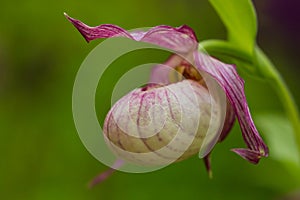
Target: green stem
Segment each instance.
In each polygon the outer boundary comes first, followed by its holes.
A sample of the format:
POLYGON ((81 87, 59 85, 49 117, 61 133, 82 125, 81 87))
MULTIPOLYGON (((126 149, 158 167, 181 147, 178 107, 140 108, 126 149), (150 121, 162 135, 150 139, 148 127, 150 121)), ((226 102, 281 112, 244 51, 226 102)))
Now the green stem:
MULTIPOLYGON (((247 54, 239 49, 235 46, 230 43, 226 41, 220 40, 209 40, 201 43, 199 47, 200 49, 204 49, 206 51, 211 55, 218 57, 232 58, 237 61, 244 66, 249 66, 253 69, 250 72, 257 77, 263 78, 268 80, 273 87, 280 99, 288 116, 293 128, 298 150, 298 155, 300 155, 300 117, 297 106, 286 84, 280 74, 277 70, 274 65, 267 57, 259 47, 255 47, 254 56, 247 54)), ((248 72, 249 68, 247 68, 248 72)))
POLYGON ((210 55, 218 57, 221 60, 228 63, 232 63, 233 58, 234 59, 233 63, 239 66, 240 68, 242 64, 243 69, 247 71, 248 74, 257 76, 258 72, 256 68, 252 66, 253 64, 252 59, 253 61, 253 56, 246 53, 235 47, 237 46, 232 44, 227 41, 222 40, 218 40, 212 39, 213 40, 208 40, 201 42, 199 46, 199 50, 207 53, 210 55))
POLYGON ((300 117, 297 106, 290 91, 289 90, 285 82, 278 71, 277 70, 274 65, 267 57, 258 47, 257 49, 257 58, 260 64, 262 71, 264 74, 268 74, 269 79, 268 79, 270 84, 271 84, 279 97, 285 109, 294 130, 295 139, 297 144, 298 149, 298 153, 300 156, 300 117))
POLYGON ((271 83, 281 100, 288 115, 289 119, 291 122, 294 130, 295 138, 297 145, 298 149, 298 153, 300 156, 300 126, 299 113, 297 109, 297 106, 286 84, 278 72, 278 75, 276 79, 271 83))
POLYGON ((221 40, 211 39, 213 40, 208 40, 204 41, 199 44, 199 50, 209 53, 211 55, 223 55, 235 58, 248 63, 252 63, 252 57, 246 53, 245 53, 239 49, 234 45, 225 40, 221 40))

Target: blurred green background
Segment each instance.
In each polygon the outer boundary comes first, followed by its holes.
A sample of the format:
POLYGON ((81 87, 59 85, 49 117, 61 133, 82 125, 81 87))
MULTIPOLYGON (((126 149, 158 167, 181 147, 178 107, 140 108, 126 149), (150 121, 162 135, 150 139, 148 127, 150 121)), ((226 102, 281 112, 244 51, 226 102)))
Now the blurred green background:
MULTIPOLYGON (((216 146, 212 159, 214 178, 210 181, 204 168, 202 161, 195 157, 148 174, 130 174, 117 172, 109 179, 91 190, 86 187, 88 181, 97 174, 107 168, 90 155, 79 139, 72 119, 72 89, 77 70, 85 57, 100 41, 95 41, 88 44, 64 17, 63 12, 82 20, 90 25, 97 25, 101 23, 115 23, 127 29, 142 27, 149 27, 161 24, 176 26, 187 24, 195 30, 200 40, 216 38, 226 38, 226 31, 216 13, 206 0, 163 0, 141 1, 136 0, 118 1, 114 0, 106 1, 55 1, 45 0, 11 1, 3 0, 0 7, 0 154, 0 193, 1 199, 109 199, 240 199, 278 199, 291 192, 297 191, 300 186, 300 172, 292 173, 281 163, 271 158, 264 159, 256 166, 248 163, 228 150, 232 148, 245 146, 237 123, 230 135, 223 143, 216 146)), ((258 12, 259 26, 258 42, 276 64, 290 88, 298 105, 300 101, 299 80, 299 53, 298 48, 300 44, 299 4, 298 0, 255 0, 255 4, 258 12)), ((243 77, 246 81, 246 93, 252 113, 278 113, 285 117, 280 102, 271 87, 262 80, 256 80, 242 73, 243 77)))

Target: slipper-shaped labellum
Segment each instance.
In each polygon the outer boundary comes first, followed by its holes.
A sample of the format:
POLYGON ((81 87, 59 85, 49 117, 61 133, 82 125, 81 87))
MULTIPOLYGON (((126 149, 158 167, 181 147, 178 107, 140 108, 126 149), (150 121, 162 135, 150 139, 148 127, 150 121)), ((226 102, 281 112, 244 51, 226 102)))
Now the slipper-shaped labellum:
MULTIPOLYGON (((133 40, 151 43, 178 53, 173 55, 162 65, 158 65, 153 68, 148 86, 133 91, 123 97, 112 107, 107 116, 104 125, 104 133, 107 140, 112 143, 111 147, 115 153, 123 159, 142 164, 161 164, 170 160, 179 161, 187 158, 199 152, 204 140, 208 139, 207 144, 217 140, 222 141, 230 131, 236 117, 240 125, 243 137, 247 147, 234 149, 232 151, 254 164, 258 163, 261 157, 268 157, 268 149, 257 131, 250 114, 244 91, 244 82, 237 73, 235 66, 223 63, 199 51, 197 38, 193 30, 186 25, 175 28, 165 25, 154 27, 146 31, 129 32, 115 25, 105 24, 95 27, 90 27, 81 22, 66 15, 68 19, 79 31, 88 42, 97 38, 126 37, 133 40), (226 94, 224 116, 223 122, 217 119, 218 112, 221 108, 211 96, 205 74, 221 88, 222 92, 226 94), (152 157, 138 158, 128 156, 124 151, 138 153, 154 152, 152 157), (221 134, 209 133, 208 129, 212 130, 221 134), (185 55, 191 59, 187 61, 184 57, 178 55, 185 55), (213 110, 211 105, 215 105, 213 110)), ((208 157, 212 147, 207 147, 205 154, 206 167, 210 168, 208 157)))

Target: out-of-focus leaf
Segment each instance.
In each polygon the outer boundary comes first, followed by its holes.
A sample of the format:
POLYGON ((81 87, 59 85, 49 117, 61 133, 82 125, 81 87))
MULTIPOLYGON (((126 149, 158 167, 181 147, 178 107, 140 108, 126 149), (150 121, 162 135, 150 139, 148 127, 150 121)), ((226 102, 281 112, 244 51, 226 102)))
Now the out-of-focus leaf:
POLYGON ((286 117, 282 114, 262 114, 254 116, 256 124, 261 132, 265 137, 270 150, 270 157, 283 163, 300 167, 299 153, 298 153, 294 135, 292 127, 290 123, 286 117))
POLYGON ((237 45, 244 51, 251 55, 252 55, 256 41, 257 27, 257 20, 255 10, 251 0, 209 0, 209 1, 217 12, 227 29, 228 33, 228 37, 229 41, 237 45))

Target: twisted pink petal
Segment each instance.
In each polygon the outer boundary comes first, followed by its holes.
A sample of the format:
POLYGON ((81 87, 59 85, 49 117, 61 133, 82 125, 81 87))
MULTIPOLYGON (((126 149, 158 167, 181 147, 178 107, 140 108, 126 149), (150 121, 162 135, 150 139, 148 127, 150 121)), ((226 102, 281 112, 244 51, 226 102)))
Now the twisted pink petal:
POLYGON ((67 18, 78 30, 89 43, 92 40, 101 38, 120 37, 120 36, 129 38, 137 41, 141 41, 150 43, 158 45, 179 52, 187 52, 191 50, 196 48, 198 44, 196 36, 191 28, 185 25, 175 28, 168 26, 163 25, 154 27, 146 31, 135 31, 130 33, 127 31, 115 25, 109 24, 105 24, 95 27, 91 27, 86 25, 80 21, 70 17, 66 13, 65 15, 67 18))
POLYGON ((199 70, 202 70, 208 73, 215 78, 226 93, 228 99, 232 105, 240 125, 242 131, 243 137, 247 145, 248 149, 233 149, 233 151, 241 156, 245 159, 254 164, 258 163, 261 157, 268 157, 268 149, 259 134, 256 128, 252 119, 246 99, 244 91, 244 82, 242 78, 238 75, 236 70, 234 66, 223 63, 207 55, 198 52, 194 52, 194 55, 196 66, 199 70))
POLYGON ((92 180, 90 182, 88 186, 90 187, 88 188, 91 188, 107 179, 108 178, 118 169, 125 163, 123 162, 125 161, 117 159, 119 160, 116 160, 112 167, 107 170, 103 172, 102 172, 92 180))

